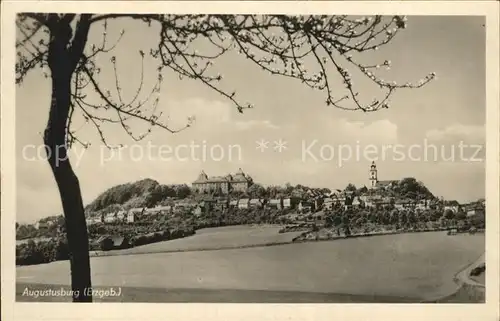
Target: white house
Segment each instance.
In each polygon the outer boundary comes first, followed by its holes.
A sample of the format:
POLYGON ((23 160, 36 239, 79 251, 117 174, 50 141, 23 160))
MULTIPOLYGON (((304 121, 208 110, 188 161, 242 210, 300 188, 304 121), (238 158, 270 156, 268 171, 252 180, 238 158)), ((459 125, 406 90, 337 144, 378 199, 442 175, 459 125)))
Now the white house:
POLYGON ((237 208, 238 206, 238 200, 231 200, 229 203, 229 207, 232 208, 237 208))
MULTIPOLYGON (((168 205, 164 205, 166 206, 157 206, 153 208, 148 208, 144 209, 143 213, 148 215, 151 214, 155 214, 164 213, 162 214, 171 213, 172 211, 172 206, 168 205)), ((141 207, 137 209, 134 210, 140 214, 142 211, 141 207)))
POLYGON ((49 226, 50 225, 45 222, 36 222, 35 224, 35 228, 38 229, 45 229, 49 227, 49 226))
POLYGON ((111 223, 116 221, 116 218, 115 213, 107 213, 104 218, 104 222, 107 223, 111 223))
POLYGON ((249 207, 252 208, 261 208, 263 204, 263 200, 257 199, 251 199, 248 204, 249 207))
POLYGON ((173 208, 173 211, 177 212, 177 213, 185 211, 189 211, 196 206, 196 204, 192 202, 182 201, 180 202, 176 202, 173 208))
POLYGON ((101 215, 97 215, 99 216, 91 216, 86 219, 86 221, 87 225, 91 225, 99 223, 102 223, 102 219, 101 215))
POLYGON ((267 204, 268 207, 271 208, 281 209, 282 208, 281 203, 281 199, 270 199, 268 203, 267 204))
POLYGON ((250 199, 240 199, 238 203, 238 208, 241 209, 248 209, 249 207, 249 205, 250 199))
POLYGON ((361 206, 361 202, 359 198, 358 197, 354 197, 352 201, 349 205, 349 202, 346 198, 344 201, 344 207, 346 210, 350 208, 357 208, 361 206))
POLYGON ((344 196, 340 196, 333 198, 334 202, 334 204, 341 205, 345 205, 346 199, 344 196))
POLYGON ((445 213, 447 210, 451 210, 453 213, 457 213, 459 210, 459 205, 445 205, 444 208, 445 213))
POLYGON ((294 208, 297 204, 298 203, 297 200, 299 199, 295 198, 284 198, 283 201, 283 208, 294 208))
POLYGON ((469 204, 469 205, 464 208, 466 208, 466 212, 468 217, 483 213, 484 213, 484 207, 483 207, 479 204, 469 204))
POLYGON ((377 199, 376 197, 364 195, 363 196, 359 196, 360 201, 363 202, 365 207, 369 208, 371 207, 375 207, 375 202, 377 199))
POLYGON ((116 215, 117 220, 122 221, 124 220, 126 216, 126 212, 123 210, 121 210, 117 212, 116 215))
POLYGON ((133 223, 137 221, 137 213, 133 211, 129 211, 128 210, 126 219, 127 223, 133 223))
POLYGON ((423 199, 421 200, 419 200, 416 204, 416 209, 423 210, 425 210, 429 209, 430 201, 431 200, 423 199))
POLYGON ((375 204, 373 200, 371 199, 366 199, 368 200, 364 201, 365 207, 370 208, 375 207, 375 204))
POLYGON ((412 208, 414 208, 416 205, 416 203, 410 200, 396 200, 394 206, 396 209, 401 210, 412 208))
POLYGON ((144 214, 146 213, 146 209, 144 208, 138 207, 140 208, 132 208, 128 211, 131 212, 132 212, 138 215, 144 214))
POLYGON ((327 210, 331 210, 333 209, 334 201, 332 198, 325 198, 323 201, 323 208, 327 210))
POLYGON ((202 205, 198 205, 194 208, 193 213, 194 215, 198 216, 202 214, 203 212, 204 207, 202 205))
POLYGON ((313 207, 312 204, 313 203, 302 201, 301 201, 298 206, 298 210, 301 212, 306 212, 311 211, 313 207))

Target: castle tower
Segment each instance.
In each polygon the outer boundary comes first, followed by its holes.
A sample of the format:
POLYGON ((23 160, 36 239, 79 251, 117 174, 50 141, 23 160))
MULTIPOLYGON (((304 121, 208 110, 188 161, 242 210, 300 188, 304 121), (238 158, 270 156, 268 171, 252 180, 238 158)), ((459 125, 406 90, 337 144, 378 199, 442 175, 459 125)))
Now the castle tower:
POLYGON ((377 169, 374 161, 372 161, 372 162, 369 173, 369 183, 370 189, 372 189, 376 187, 376 184, 378 180, 377 173, 377 169))

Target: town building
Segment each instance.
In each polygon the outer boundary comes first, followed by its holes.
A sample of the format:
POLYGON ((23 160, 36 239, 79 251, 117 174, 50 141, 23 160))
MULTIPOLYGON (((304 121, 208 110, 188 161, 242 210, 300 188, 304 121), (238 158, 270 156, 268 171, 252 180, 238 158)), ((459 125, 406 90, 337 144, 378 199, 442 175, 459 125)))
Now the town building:
POLYGON ((263 206, 264 200, 259 199, 255 198, 257 199, 251 199, 248 206, 251 208, 262 208, 263 206))
POLYGON ((467 209, 466 215, 469 217, 481 214, 484 214, 484 208, 478 207, 472 207, 467 209))
POLYGON ((470 203, 463 206, 463 208, 466 213, 466 214, 468 217, 486 213, 485 212, 485 208, 482 202, 473 202, 475 203, 470 203))
POLYGON ((364 204, 364 207, 368 208, 375 207, 375 202, 381 198, 380 196, 376 195, 374 196, 363 195, 359 196, 360 201, 364 204))
POLYGON ((138 217, 138 216, 135 212, 129 211, 127 214, 127 223, 133 223, 137 221, 138 217))
POLYGON ((351 196, 344 199, 344 209, 346 210, 352 208, 359 208, 363 204, 361 200, 357 197, 355 197, 351 196))
POLYGON ((217 201, 215 205, 214 205, 217 210, 224 211, 228 209, 229 207, 229 199, 220 199, 218 200, 217 201))
POLYGON ((195 216, 199 216, 205 212, 205 208, 201 205, 200 204, 198 205, 194 208, 193 213, 195 216))
POLYGON ((240 199, 238 202, 238 208, 241 209, 248 209, 249 207, 249 205, 250 199, 244 198, 246 199, 240 199))
POLYGON ((460 205, 445 205, 444 208, 443 208, 446 213, 447 210, 451 210, 454 213, 458 213, 458 212, 460 209, 460 205))
POLYGON ((235 191, 246 192, 249 187, 253 184, 253 179, 248 175, 243 172, 241 167, 236 174, 232 175, 231 174, 224 176, 217 176, 209 177, 203 170, 200 174, 196 180, 192 184, 193 191, 200 193, 210 193, 219 192, 225 194, 235 191))
POLYGON ((266 207, 276 209, 282 209, 282 200, 280 199, 271 199, 267 202, 266 207))
POLYGON ((426 199, 420 199, 416 204, 416 209, 423 211, 426 210, 430 209, 430 200, 426 199))
POLYGON ((116 218, 115 213, 107 213, 104 218, 104 222, 107 223, 112 223, 116 221, 116 218))
POLYGON ((378 209, 384 208, 388 206, 393 206, 391 205, 395 204, 395 199, 392 197, 380 197, 382 198, 378 198, 373 201, 374 207, 378 209))
POLYGON ((356 208, 361 206, 362 205, 362 201, 357 197, 355 197, 352 202, 351 205, 351 206, 356 207, 356 208))
POLYGON ((35 223, 35 228, 38 229, 47 229, 49 226, 50 225, 46 222, 41 222, 39 221, 35 223))
POLYGON ((172 212, 176 213, 189 212, 197 205, 196 202, 192 201, 176 201, 174 204, 172 211, 172 212))
POLYGON ((401 200, 396 200, 394 203, 394 207, 399 210, 412 209, 416 207, 416 202, 406 199, 399 199, 401 200))
POLYGON ((300 198, 294 197, 290 197, 292 198, 283 198, 282 201, 282 208, 285 209, 293 209, 297 207, 300 201, 300 198))
MULTIPOLYGON (((148 215, 155 214, 168 214, 172 213, 173 207, 174 206, 168 205, 159 205, 152 208, 148 208, 144 210, 144 214, 148 215)), ((141 213, 143 209, 139 208, 135 211, 141 213)))
POLYGON ((211 199, 204 199, 206 200, 202 200, 196 204, 194 210, 193 209, 195 215, 200 215, 203 213, 208 213, 209 211, 216 210, 220 210, 220 207, 216 204, 218 204, 217 200, 211 199))
POLYGON ((369 188, 372 189, 387 189, 398 184, 399 180, 381 180, 383 181, 378 180, 378 172, 377 167, 374 161, 372 161, 372 163, 370 167, 369 176, 369 188))
POLYGON ((323 209, 328 210, 332 210, 334 205, 334 200, 331 198, 325 198, 323 201, 323 206, 322 204, 323 209))
POLYGON ((126 217, 126 212, 127 211, 121 210, 117 212, 116 217, 118 221, 124 221, 126 217))
POLYGON ((142 208, 140 207, 138 208, 132 208, 128 211, 126 215, 126 219, 127 223, 133 223, 137 221, 141 218, 141 216, 146 214, 151 213, 146 210, 146 208, 142 208))
POLYGON ((314 209, 314 204, 313 202, 301 201, 298 205, 298 211, 304 213, 308 212, 312 212, 314 209))
POLYGON ((238 206, 238 202, 240 201, 236 200, 230 200, 229 204, 229 208, 237 208, 238 206))

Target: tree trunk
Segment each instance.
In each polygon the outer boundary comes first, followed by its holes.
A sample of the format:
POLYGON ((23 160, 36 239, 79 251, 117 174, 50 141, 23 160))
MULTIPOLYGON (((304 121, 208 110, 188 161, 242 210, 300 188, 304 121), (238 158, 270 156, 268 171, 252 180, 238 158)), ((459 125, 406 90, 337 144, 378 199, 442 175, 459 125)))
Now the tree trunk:
POLYGON ((51 30, 51 38, 48 61, 51 72, 52 84, 52 98, 47 126, 44 133, 44 141, 49 163, 58 187, 64 213, 70 260, 71 282, 74 302, 92 302, 92 297, 88 292, 91 288, 91 279, 88 237, 83 204, 79 183, 68 158, 66 140, 68 119, 71 101, 71 78, 75 68, 74 60, 68 49, 68 44, 71 38, 71 28, 68 23, 59 25, 51 30))

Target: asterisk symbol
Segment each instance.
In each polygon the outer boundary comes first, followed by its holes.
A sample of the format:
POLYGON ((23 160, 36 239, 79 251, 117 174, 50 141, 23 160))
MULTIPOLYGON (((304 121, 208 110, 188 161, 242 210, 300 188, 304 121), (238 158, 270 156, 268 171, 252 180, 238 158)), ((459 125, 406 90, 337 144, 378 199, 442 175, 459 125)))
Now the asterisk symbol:
POLYGON ((274 141, 274 150, 279 151, 277 152, 282 152, 282 151, 287 149, 287 142, 283 140, 281 138, 277 141, 274 141))
POLYGON ((268 147, 269 141, 267 141, 263 139, 259 140, 261 141, 256 141, 257 145, 256 149, 258 149, 262 152, 264 152, 268 147))

